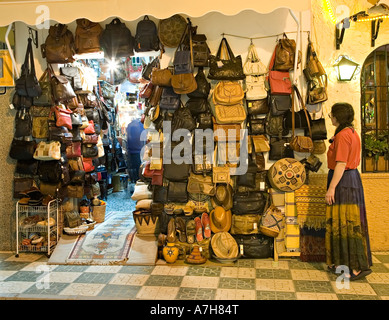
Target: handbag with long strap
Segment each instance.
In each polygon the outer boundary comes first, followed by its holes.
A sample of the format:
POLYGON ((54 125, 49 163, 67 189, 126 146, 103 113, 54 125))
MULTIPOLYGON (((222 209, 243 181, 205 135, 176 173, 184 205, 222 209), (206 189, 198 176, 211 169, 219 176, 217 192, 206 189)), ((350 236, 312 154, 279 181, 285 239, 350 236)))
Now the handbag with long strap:
POLYGON ((21 69, 21 74, 19 78, 15 82, 15 89, 17 93, 21 96, 27 96, 32 98, 41 96, 42 90, 39 83, 36 77, 34 60, 32 46, 32 40, 33 39, 29 38, 24 62, 21 69))
MULTIPOLYGON (((295 136, 295 115, 294 104, 292 104, 292 138, 290 144, 290 146, 294 151, 299 152, 312 152, 313 150, 313 145, 311 127, 309 117, 303 101, 297 87, 293 85, 294 91, 295 91, 299 101, 300 105, 304 111, 305 115, 307 119, 309 135, 309 137, 305 136, 295 136)), ((294 101, 294 95, 293 97, 292 101, 293 99, 294 101)))

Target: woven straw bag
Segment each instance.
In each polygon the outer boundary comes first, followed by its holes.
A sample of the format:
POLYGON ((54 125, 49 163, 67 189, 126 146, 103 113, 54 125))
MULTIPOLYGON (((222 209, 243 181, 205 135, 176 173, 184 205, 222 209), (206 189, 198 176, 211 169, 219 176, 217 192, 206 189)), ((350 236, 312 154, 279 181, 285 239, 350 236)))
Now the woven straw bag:
POLYGON ((306 173, 304 165, 300 162, 293 158, 283 158, 274 163, 268 171, 268 176, 271 186, 277 190, 287 192, 293 191, 301 187, 305 183, 306 177, 306 173))

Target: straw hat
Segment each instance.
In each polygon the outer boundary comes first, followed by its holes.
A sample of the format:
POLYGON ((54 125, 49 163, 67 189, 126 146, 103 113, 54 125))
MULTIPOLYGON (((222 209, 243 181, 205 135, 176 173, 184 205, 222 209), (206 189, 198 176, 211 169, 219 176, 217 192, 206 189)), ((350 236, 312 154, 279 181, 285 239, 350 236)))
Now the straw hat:
POLYGON ((229 210, 232 208, 233 204, 233 193, 232 186, 229 184, 218 184, 216 188, 215 194, 216 195, 211 198, 211 200, 213 207, 220 206, 224 208, 225 210, 229 210))
POLYGON ((184 17, 178 14, 176 14, 166 19, 163 19, 159 21, 158 31, 158 35, 161 42, 164 46, 171 48, 177 47, 179 44, 182 36, 186 28, 187 23, 184 17))
POLYGON ((239 252, 237 243, 233 237, 227 232, 219 232, 215 234, 214 234, 211 240, 211 243, 212 249, 217 258, 228 259, 235 258, 237 257, 239 252))
POLYGON ((213 233, 224 232, 228 232, 231 227, 232 217, 231 211, 229 210, 226 211, 223 207, 219 206, 218 205, 215 209, 210 212, 210 226, 213 233))

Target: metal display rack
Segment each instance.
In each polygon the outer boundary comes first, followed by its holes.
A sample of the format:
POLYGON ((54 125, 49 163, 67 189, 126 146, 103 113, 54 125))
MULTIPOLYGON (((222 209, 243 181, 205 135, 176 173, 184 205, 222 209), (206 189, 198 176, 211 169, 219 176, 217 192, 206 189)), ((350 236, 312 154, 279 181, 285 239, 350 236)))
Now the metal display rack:
POLYGON ((58 221, 59 216, 58 211, 59 204, 57 199, 56 199, 49 202, 47 206, 30 206, 17 202, 16 207, 16 257, 19 257, 19 252, 23 252, 46 253, 49 258, 59 240, 58 221), (38 225, 38 224, 26 226, 20 224, 21 219, 37 215, 41 216, 42 220, 46 220, 48 225, 38 225), (27 245, 23 244, 23 239, 28 239, 32 233, 36 233, 45 236, 46 238, 43 245, 29 244, 27 245), (50 226, 50 218, 54 219, 55 223, 50 226))

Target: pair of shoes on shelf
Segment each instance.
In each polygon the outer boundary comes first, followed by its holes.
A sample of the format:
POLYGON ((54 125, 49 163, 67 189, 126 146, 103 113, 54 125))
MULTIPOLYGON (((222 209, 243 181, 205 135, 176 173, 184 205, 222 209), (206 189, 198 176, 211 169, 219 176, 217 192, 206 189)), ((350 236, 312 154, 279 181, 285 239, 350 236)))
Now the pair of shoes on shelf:
POLYGON ((195 223, 196 237, 197 242, 201 242, 204 238, 210 238, 211 236, 211 230, 210 226, 209 215, 206 212, 202 213, 201 218, 197 216, 194 220, 195 223))

